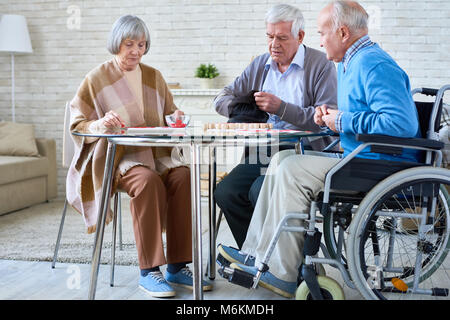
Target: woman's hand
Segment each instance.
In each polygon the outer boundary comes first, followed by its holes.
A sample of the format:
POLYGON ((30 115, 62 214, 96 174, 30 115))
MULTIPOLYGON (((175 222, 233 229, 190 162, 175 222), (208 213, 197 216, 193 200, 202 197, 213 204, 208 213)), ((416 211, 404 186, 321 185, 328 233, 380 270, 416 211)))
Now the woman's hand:
POLYGON ((176 110, 172 115, 174 119, 178 119, 179 117, 184 115, 184 112, 180 110, 176 110))
POLYGON ((102 119, 101 117, 102 123, 102 125, 107 128, 110 129, 124 128, 125 127, 125 123, 124 122, 117 113, 113 111, 108 111, 102 119))

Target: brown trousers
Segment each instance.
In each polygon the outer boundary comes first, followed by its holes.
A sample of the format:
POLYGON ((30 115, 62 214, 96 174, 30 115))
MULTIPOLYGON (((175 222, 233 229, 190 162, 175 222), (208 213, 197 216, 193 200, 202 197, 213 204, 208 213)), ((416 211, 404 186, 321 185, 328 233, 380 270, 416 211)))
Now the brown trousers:
POLYGON ((190 170, 186 167, 180 167, 172 169, 163 177, 146 167, 142 166, 135 166, 119 179, 118 188, 125 191, 131 197, 130 206, 140 269, 146 269, 171 263, 190 262, 192 258, 191 201, 190 182, 190 170), (166 233, 166 257, 164 253, 162 234, 165 225, 166 233))

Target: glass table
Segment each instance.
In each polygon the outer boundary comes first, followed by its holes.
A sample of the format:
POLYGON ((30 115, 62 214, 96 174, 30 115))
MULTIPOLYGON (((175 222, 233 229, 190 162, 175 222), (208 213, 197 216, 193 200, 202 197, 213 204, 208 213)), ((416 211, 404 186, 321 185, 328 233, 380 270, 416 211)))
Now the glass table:
POLYGON ((91 267, 89 294, 89 299, 95 299, 95 294, 107 213, 110 205, 110 197, 113 177, 113 161, 117 145, 147 147, 188 147, 190 151, 190 172, 191 176, 192 230, 193 253, 192 257, 193 277, 193 299, 198 300, 203 299, 203 290, 201 285, 202 275, 201 193, 200 189, 201 157, 201 151, 206 147, 209 152, 209 161, 207 162, 209 170, 209 244, 208 275, 211 280, 215 278, 215 266, 216 206, 213 195, 216 183, 216 148, 272 146, 276 150, 277 146, 285 144, 294 144, 298 154, 303 152, 301 139, 305 137, 315 137, 328 135, 327 132, 316 133, 305 131, 256 129, 243 130, 236 129, 210 129, 205 131, 202 127, 189 127, 183 130, 163 130, 159 132, 132 134, 128 134, 127 129, 95 134, 88 134, 72 132, 73 135, 95 138, 102 138, 108 141, 103 180, 101 204, 98 216, 91 267))

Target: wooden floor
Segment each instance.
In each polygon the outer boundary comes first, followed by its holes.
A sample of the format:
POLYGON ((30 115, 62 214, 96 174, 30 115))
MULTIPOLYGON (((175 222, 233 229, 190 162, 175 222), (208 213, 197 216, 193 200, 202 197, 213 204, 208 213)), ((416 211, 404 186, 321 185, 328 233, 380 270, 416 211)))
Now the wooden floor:
MULTIPOLYGON (((90 274, 90 264, 69 264, 57 263, 55 269, 51 269, 51 262, 37 262, 24 261, 0 260, 0 300, 83 300, 88 298, 88 293, 90 274)), ((112 288, 109 283, 110 265, 100 265, 96 294, 95 298, 99 300, 160 300, 150 296, 138 287, 139 269, 135 266, 115 266, 115 284, 112 288)), ((222 278, 218 274, 212 282, 214 286, 213 291, 204 293, 204 300, 283 300, 286 299, 264 288, 252 290, 237 286, 222 278)), ((223 221, 218 236, 217 243, 224 243, 228 245, 235 245, 229 229, 225 221, 223 221)), ((177 296, 169 300, 192 300, 192 291, 176 287, 177 296)), ((357 300, 362 299, 358 292, 343 285, 346 299, 357 300)), ((343 284, 342 278, 337 270, 329 266, 325 266, 327 274, 343 284)), ((203 259, 206 265, 208 250, 207 232, 203 236, 203 259)), ((203 219, 204 223, 208 220, 203 219)))

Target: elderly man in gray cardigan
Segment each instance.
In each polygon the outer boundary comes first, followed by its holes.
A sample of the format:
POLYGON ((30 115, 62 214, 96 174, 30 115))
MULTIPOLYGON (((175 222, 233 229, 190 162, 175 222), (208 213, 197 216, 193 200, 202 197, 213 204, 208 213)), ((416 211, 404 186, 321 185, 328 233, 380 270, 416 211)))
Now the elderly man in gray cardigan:
MULTIPOLYGON (((240 76, 235 79, 230 85, 226 86, 214 100, 214 106, 217 112, 226 117, 230 116, 229 105, 235 97, 247 95, 252 90, 259 91, 254 94, 256 103, 259 108, 269 114, 268 122, 273 124, 275 129, 293 129, 313 131, 317 132, 322 129, 314 122, 315 107, 326 104, 332 107, 337 105, 337 86, 336 69, 333 63, 327 59, 325 54, 317 50, 307 47, 302 43, 305 35, 303 15, 298 8, 288 5, 281 4, 273 7, 267 12, 265 21, 269 52, 256 57, 240 76)), ((218 185, 214 194, 215 200, 218 205, 223 211, 237 245, 240 249, 246 237, 247 231, 268 164, 258 160, 257 164, 250 164, 247 153, 245 161, 234 168, 218 185)), ((233 262, 229 248, 219 244, 218 249, 220 255, 228 261, 233 262)), ((314 150, 320 150, 329 142, 322 139, 311 142, 310 147, 314 150)), ((280 146, 279 150, 287 148, 294 148, 294 146, 280 146)))

